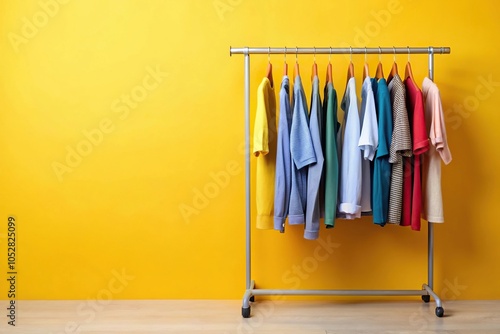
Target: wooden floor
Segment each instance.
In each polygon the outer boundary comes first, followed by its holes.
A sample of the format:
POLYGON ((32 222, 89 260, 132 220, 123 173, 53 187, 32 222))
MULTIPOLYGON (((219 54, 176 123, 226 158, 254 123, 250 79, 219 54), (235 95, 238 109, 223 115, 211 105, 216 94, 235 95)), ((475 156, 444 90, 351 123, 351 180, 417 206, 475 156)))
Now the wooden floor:
POLYGON ((260 301, 252 304, 252 317, 246 320, 241 317, 241 300, 219 301, 178 300, 162 301, 102 301, 17 301, 16 327, 7 325, 5 301, 0 302, 2 311, 0 333, 15 333, 30 334, 35 333, 52 334, 85 333, 101 334, 114 333, 189 333, 230 334, 234 333, 257 334, 295 334, 304 333, 311 334, 426 333, 463 334, 461 333, 500 333, 500 301, 449 301, 444 303, 445 317, 439 318, 434 315, 435 305, 432 301, 427 304, 420 301, 408 301, 380 302, 364 301, 360 302, 260 301))

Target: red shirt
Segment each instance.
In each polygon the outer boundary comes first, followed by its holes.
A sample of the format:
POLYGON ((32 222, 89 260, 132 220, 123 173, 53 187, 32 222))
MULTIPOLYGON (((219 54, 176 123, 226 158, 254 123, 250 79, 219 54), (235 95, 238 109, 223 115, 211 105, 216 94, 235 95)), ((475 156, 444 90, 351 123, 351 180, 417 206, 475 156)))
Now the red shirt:
POLYGON ((403 202, 402 225, 411 226, 412 230, 420 231, 420 220, 422 201, 421 161, 421 154, 429 150, 429 142, 426 127, 424 112, 423 96, 421 91, 414 82, 410 76, 405 81, 406 92, 407 96, 406 100, 412 137, 413 157, 405 157, 404 164, 403 195, 403 202))

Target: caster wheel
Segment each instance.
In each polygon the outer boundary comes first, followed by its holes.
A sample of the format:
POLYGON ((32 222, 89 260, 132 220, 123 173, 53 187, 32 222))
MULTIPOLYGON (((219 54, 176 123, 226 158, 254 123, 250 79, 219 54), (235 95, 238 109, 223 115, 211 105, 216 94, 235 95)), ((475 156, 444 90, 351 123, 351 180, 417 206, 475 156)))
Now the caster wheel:
POLYGON ((250 302, 255 302, 255 296, 251 296, 249 299, 250 302))
POLYGON ((428 303, 430 300, 430 295, 423 295, 421 296, 423 301, 426 303, 428 303))
POLYGON ((251 308, 250 307, 246 308, 243 308, 242 306, 242 314, 243 318, 249 318, 250 316, 250 312, 251 308))
POLYGON ((435 313, 437 317, 443 317, 444 313, 444 308, 442 307, 436 307, 435 313))

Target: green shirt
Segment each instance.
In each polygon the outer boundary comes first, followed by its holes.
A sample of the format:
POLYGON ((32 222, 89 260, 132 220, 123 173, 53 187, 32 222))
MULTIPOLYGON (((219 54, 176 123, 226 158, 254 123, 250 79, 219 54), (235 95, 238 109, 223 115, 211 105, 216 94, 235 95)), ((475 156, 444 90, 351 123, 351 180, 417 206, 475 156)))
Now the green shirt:
POLYGON ((325 202, 324 222, 327 228, 334 227, 336 214, 339 177, 339 165, 337 147, 337 134, 339 127, 337 115, 337 94, 332 83, 328 83, 325 87, 324 92, 324 99, 323 108, 326 115, 325 138, 325 202))

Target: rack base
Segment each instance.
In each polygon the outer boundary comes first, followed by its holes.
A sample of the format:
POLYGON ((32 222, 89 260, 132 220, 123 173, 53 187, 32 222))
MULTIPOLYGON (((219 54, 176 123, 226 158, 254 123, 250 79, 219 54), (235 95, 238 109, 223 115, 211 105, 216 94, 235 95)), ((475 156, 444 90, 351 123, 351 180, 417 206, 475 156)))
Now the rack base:
POLYGON ((429 302, 431 297, 433 298, 436 304, 435 313, 437 317, 444 317, 444 310, 441 299, 439 297, 428 284, 423 284, 421 290, 317 290, 319 289, 306 290, 256 289, 255 286, 255 282, 252 280, 249 288, 245 292, 243 297, 242 312, 243 318, 249 318, 251 315, 251 309, 250 302, 253 302, 255 296, 271 296, 275 295, 304 296, 421 296, 424 302, 429 302))

